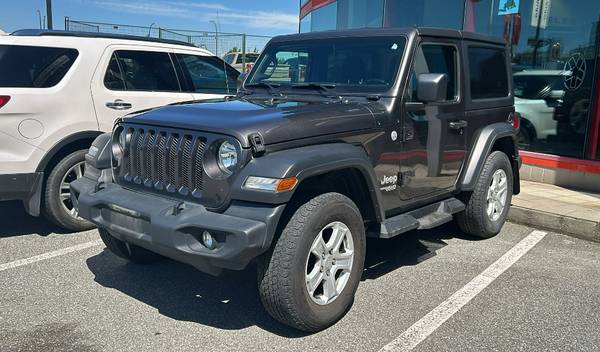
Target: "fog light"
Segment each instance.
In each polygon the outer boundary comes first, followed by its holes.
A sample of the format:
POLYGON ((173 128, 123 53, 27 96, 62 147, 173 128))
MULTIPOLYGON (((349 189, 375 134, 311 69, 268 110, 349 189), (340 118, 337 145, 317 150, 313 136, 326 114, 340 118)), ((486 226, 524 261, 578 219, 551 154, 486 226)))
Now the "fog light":
POLYGON ((209 249, 212 250, 216 248, 216 241, 213 237, 211 233, 208 231, 204 231, 202 235, 202 241, 204 246, 209 249))

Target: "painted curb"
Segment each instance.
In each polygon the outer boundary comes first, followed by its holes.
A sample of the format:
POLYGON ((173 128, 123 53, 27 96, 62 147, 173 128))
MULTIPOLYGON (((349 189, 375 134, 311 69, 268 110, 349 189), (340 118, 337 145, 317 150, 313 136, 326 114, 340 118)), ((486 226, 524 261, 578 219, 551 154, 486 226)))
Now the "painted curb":
POLYGON ((592 221, 556 214, 550 213, 534 209, 512 205, 508 215, 508 220, 515 223, 526 225, 551 231, 590 241, 600 242, 600 223, 592 221))

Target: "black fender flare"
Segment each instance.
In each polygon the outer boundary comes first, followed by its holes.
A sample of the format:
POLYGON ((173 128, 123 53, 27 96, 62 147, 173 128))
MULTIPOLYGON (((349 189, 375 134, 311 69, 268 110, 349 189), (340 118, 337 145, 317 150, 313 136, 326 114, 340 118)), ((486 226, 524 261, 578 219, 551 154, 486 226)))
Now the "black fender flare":
POLYGON ((300 185, 306 179, 333 171, 345 169, 355 169, 359 171, 368 187, 369 196, 371 200, 375 215, 378 221, 383 221, 384 215, 381 205, 381 195, 377 186, 376 177, 371 160, 363 148, 355 145, 344 143, 332 143, 319 145, 306 146, 269 153, 261 157, 251 159, 238 175, 232 185, 231 198, 237 200, 274 204, 283 204, 289 202, 298 186, 289 192, 275 193, 246 189, 242 186, 249 176, 276 178, 286 178, 296 176, 300 185))
POLYGON ((461 178, 459 182, 459 189, 462 191, 473 191, 484 166, 487 157, 492 151, 494 144, 500 139, 508 137, 512 139, 512 146, 508 156, 513 166, 513 173, 515 177, 515 189, 517 194, 519 189, 519 175, 520 159, 516 139, 516 131, 510 123, 503 122, 499 122, 484 127, 476 133, 473 144, 471 147, 471 152, 465 165, 464 165, 461 178))

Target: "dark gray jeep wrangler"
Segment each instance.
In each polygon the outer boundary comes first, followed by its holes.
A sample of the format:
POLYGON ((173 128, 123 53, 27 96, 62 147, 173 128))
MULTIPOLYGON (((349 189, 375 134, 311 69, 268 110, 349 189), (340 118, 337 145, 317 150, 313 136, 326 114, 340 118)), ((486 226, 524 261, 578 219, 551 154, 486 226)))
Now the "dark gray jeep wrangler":
POLYGON ((200 103, 193 102, 164 107, 118 120, 112 133, 98 137, 88 152, 85 177, 71 183, 73 197, 80 216, 96 224, 108 249, 131 262, 148 263, 165 256, 215 275, 226 269, 243 270, 252 260, 257 260, 260 296, 267 311, 277 320, 307 332, 322 330, 340 319, 350 307, 363 271, 366 236, 387 239, 412 230, 428 229, 454 220, 466 234, 487 238, 499 233, 505 221, 513 194, 519 193, 519 157, 515 142, 514 113, 509 55, 502 40, 448 29, 374 29, 289 35, 272 39, 245 80, 237 96, 200 103))

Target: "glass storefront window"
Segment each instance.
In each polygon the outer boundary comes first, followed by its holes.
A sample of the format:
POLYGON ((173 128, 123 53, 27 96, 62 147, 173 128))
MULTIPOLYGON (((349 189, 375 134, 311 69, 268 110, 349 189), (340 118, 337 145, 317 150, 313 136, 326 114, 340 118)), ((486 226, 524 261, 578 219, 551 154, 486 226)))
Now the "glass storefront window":
POLYGON ((385 7, 385 26, 389 27, 424 26, 457 29, 462 29, 463 25, 464 11, 464 0, 387 0, 385 7))
POLYGON ((510 44, 513 66, 515 98, 515 107, 522 117, 521 132, 518 139, 522 149, 565 156, 584 157, 586 139, 590 122, 590 113, 596 64, 596 49, 600 4, 599 0, 522 0, 467 0, 467 6, 464 29, 504 37, 510 44))
POLYGON ((338 0, 337 27, 339 29, 365 28, 372 27, 382 27, 383 23, 384 4, 384 0, 338 0))
POLYGON ((334 30, 336 29, 337 9, 337 1, 328 5, 324 6, 312 11, 311 16, 311 31, 317 31, 334 30))
POLYGON ((300 33, 304 33, 312 31, 311 30, 311 13, 310 13, 300 20, 300 33))

